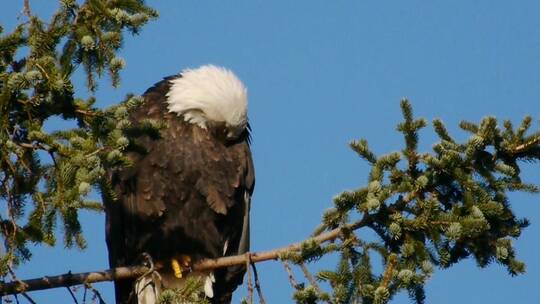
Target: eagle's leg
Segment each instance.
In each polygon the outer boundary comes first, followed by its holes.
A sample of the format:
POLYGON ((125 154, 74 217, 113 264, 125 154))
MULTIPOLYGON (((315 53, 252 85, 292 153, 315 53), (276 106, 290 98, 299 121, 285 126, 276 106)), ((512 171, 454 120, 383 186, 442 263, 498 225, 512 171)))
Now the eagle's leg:
POLYGON ((186 272, 191 270, 191 257, 187 255, 181 255, 177 258, 179 259, 173 258, 171 260, 171 266, 173 270, 174 274, 176 278, 182 278, 183 274, 183 272, 186 272))
POLYGON ((144 261, 143 265, 149 268, 149 270, 141 276, 135 280, 134 288, 130 294, 126 303, 133 303, 142 304, 153 303, 157 303, 160 294, 162 289, 162 278, 160 274, 155 270, 157 265, 159 269, 159 262, 155 264, 154 263, 151 256, 146 252, 140 255, 144 261), (136 302, 132 302, 134 295, 136 299, 136 302))

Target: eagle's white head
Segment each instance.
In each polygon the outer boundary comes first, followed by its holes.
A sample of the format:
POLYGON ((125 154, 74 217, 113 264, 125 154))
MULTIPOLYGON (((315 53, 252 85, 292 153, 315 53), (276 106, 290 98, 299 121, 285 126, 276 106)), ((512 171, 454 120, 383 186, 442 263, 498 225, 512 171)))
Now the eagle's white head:
POLYGON ((181 76, 170 81, 171 85, 167 96, 168 110, 175 113, 179 116, 182 116, 185 121, 196 124, 205 129, 212 123, 223 124, 227 130, 227 138, 233 139, 239 136, 247 128, 247 90, 243 84, 231 71, 224 68, 211 65, 205 65, 196 69, 187 69, 181 72, 181 76))

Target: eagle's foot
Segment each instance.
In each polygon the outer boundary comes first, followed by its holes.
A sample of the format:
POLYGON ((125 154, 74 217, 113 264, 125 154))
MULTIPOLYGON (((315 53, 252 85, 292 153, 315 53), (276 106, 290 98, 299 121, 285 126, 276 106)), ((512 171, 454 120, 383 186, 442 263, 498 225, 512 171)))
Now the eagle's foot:
POLYGON ((171 266, 174 272, 175 277, 179 279, 183 277, 183 272, 187 272, 190 271, 191 267, 191 257, 187 255, 181 255, 177 258, 179 259, 173 258, 171 260, 171 266))

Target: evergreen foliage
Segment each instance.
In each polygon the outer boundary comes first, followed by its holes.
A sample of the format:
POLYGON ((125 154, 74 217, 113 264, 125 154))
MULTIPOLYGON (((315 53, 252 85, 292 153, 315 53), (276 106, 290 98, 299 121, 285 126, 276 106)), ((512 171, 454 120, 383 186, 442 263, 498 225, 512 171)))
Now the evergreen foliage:
POLYGON ((62 0, 56 12, 48 22, 29 14, 28 20, 17 27, 10 33, 5 33, 0 26, 0 185, 0 202, 6 205, 0 221, 0 232, 4 240, 5 252, 0 259, 0 276, 6 275, 10 267, 30 259, 31 253, 27 247, 29 243, 55 245, 57 237, 55 233, 58 224, 62 228, 64 246, 84 248, 85 244, 77 212, 82 209, 102 210, 101 202, 89 200, 88 195, 93 188, 106 187, 105 168, 126 163, 127 159, 121 154, 129 145, 126 133, 133 132, 126 120, 129 109, 141 101, 131 95, 120 105, 104 111, 94 108, 95 98, 81 99, 76 96, 72 78, 78 67, 82 67, 86 76, 88 89, 92 92, 96 90, 96 79, 108 72, 114 86, 119 85, 119 73, 125 63, 116 55, 122 44, 126 31, 136 34, 151 19, 157 17, 157 13, 145 5, 142 0, 90 0, 86 1, 62 0), (65 120, 76 120, 79 128, 50 132, 44 129, 47 120, 58 116, 65 120))
POLYGON ((425 303, 424 284, 434 271, 434 267, 447 268, 463 259, 473 257, 481 268, 494 261, 504 266, 512 276, 525 272, 525 265, 517 259, 511 240, 517 237, 528 224, 528 220, 516 218, 506 197, 509 191, 539 192, 538 186, 522 182, 520 175, 520 161, 536 161, 540 159, 540 132, 528 134, 532 119, 526 116, 518 130, 513 130, 511 122, 505 121, 501 129, 494 117, 486 117, 478 124, 463 121, 459 126, 470 134, 469 140, 461 144, 451 137, 441 120, 434 120, 433 126, 440 139, 431 153, 418 152, 418 131, 428 125, 425 119, 414 119, 410 103, 405 99, 401 103, 404 120, 396 129, 404 135, 405 147, 402 151, 379 156, 371 152, 366 140, 352 141, 351 148, 372 165, 367 186, 340 194, 334 200, 334 207, 324 214, 322 226, 316 230, 316 235, 324 231, 355 224, 348 219, 362 217, 359 228, 372 229, 380 239, 376 242, 366 242, 359 239, 353 230, 342 234, 339 242, 318 246, 304 246, 300 256, 286 257, 294 262, 313 261, 331 249, 340 251, 340 259, 336 269, 319 271, 316 277, 332 286, 331 294, 319 292, 310 285, 295 293, 296 303, 387 303, 398 291, 405 290, 416 303, 425 303), (371 267, 373 255, 379 255, 384 262, 384 271, 376 274, 371 267))
POLYGON ((202 279, 198 278, 188 277, 183 287, 174 289, 167 289, 162 292, 158 300, 158 304, 209 304, 209 300, 204 297, 204 293, 200 291, 204 288, 204 283, 202 279))

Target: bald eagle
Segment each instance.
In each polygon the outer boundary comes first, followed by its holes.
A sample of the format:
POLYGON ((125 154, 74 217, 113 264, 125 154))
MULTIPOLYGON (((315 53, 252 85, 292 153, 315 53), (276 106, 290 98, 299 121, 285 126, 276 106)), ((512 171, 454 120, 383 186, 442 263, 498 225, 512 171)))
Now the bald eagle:
POLYGON ((115 282, 116 303, 131 303, 148 304, 155 303, 163 288, 180 288, 188 276, 196 276, 203 282, 205 295, 211 303, 230 303, 232 293, 242 281, 245 271, 243 266, 225 268, 203 273, 190 273, 181 267, 205 258, 214 258, 245 253, 249 247, 249 214, 251 197, 254 187, 254 172, 249 143, 250 131, 247 116, 247 90, 239 79, 229 70, 210 65, 185 70, 179 75, 168 77, 152 86, 143 94, 144 102, 130 114, 130 122, 135 125, 146 119, 154 119, 166 123, 158 139, 143 136, 133 139, 134 145, 140 148, 126 152, 133 164, 129 167, 110 172, 110 180, 116 199, 105 199, 106 219, 106 237, 111 268, 140 264, 142 254, 149 256, 154 263, 162 265, 158 275, 140 279, 115 282))

